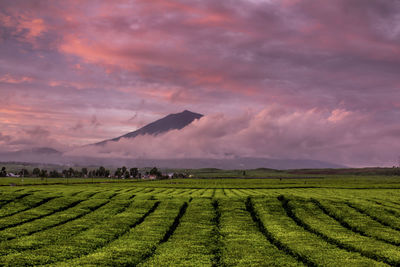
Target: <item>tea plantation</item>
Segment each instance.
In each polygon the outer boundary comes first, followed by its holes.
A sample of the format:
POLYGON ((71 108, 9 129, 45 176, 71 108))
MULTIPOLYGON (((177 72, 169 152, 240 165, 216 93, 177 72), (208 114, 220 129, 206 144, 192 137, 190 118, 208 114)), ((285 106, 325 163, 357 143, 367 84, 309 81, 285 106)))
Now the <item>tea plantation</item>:
POLYGON ((29 266, 33 265, 68 266, 386 266, 400 266, 400 179, 395 177, 383 178, 376 177, 368 178, 345 178, 317 179, 178 179, 159 181, 56 185, 0 186, 0 266, 29 266))

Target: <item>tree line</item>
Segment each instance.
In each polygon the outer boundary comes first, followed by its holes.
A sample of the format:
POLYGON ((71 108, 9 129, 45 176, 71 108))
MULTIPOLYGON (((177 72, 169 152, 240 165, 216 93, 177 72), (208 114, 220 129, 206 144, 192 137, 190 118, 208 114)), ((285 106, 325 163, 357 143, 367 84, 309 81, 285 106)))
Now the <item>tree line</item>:
MULTIPOLYGON (((150 171, 140 172, 138 168, 134 167, 129 169, 125 166, 118 168, 112 173, 112 171, 102 166, 98 167, 100 168, 88 170, 88 168, 75 169, 71 167, 67 169, 63 169, 62 171, 42 169, 36 167, 30 173, 28 169, 23 168, 18 172, 14 174, 20 177, 30 177, 53 178, 116 178, 123 179, 136 178, 138 179, 151 177, 156 179, 179 178, 184 178, 188 175, 181 173, 173 173, 171 177, 167 175, 163 175, 162 172, 155 167, 153 167, 150 171)), ((8 173, 7 172, 6 167, 2 167, 0 173, 0 177, 6 177, 8 173)))
MULTIPOLYGON (((109 170, 102 166, 98 167, 100 168, 88 170, 88 168, 75 169, 71 167, 67 169, 63 169, 62 171, 54 170, 41 169, 36 167, 30 172, 25 168, 14 174, 22 177, 26 177, 61 178, 59 177, 68 178, 108 178, 112 177, 123 178, 140 178, 138 168, 131 168, 128 170, 124 165, 122 168, 118 168, 112 176, 111 170, 109 170)), ((7 172, 6 167, 2 167, 0 173, 0 177, 7 177, 7 172)))

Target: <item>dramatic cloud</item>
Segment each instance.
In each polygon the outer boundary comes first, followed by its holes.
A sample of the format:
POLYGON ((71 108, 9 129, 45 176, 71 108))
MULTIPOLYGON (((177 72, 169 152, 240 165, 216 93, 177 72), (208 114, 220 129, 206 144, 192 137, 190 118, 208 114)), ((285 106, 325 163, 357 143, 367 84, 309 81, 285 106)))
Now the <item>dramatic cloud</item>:
POLYGON ((51 147, 63 151, 69 150, 72 148, 67 145, 62 143, 50 136, 50 132, 47 130, 39 126, 23 129, 18 131, 16 135, 12 136, 0 134, 0 144, 1 152, 6 151, 16 151, 40 147, 51 147))
POLYGON ((256 113, 248 112, 238 117, 228 117, 223 114, 216 114, 203 117, 182 130, 174 130, 158 136, 144 135, 132 139, 126 138, 116 142, 109 142, 102 146, 88 146, 76 149, 68 153, 68 155, 77 156, 95 155, 99 157, 109 157, 142 159, 195 158, 217 158, 260 157, 289 159, 308 159, 312 158, 340 163, 352 162, 355 166, 361 166, 372 163, 379 165, 389 162, 396 156, 395 150, 400 149, 400 144, 396 143, 400 131, 400 127, 388 128, 381 124, 382 129, 371 129, 366 116, 362 114, 354 113, 343 110, 335 110, 329 112, 312 109, 302 113, 275 105, 256 113))
MULTIPOLYGON (((33 1, 16 0, 12 1, 0 1, 0 133, 15 140, 24 139, 27 130, 39 127, 49 132, 46 137, 66 146, 82 145, 121 135, 172 112, 178 112, 187 109, 206 114, 224 114, 219 122, 229 133, 211 140, 210 131, 194 131, 190 137, 199 140, 206 137, 208 146, 197 146, 198 154, 215 156, 234 155, 262 155, 250 141, 263 135, 275 140, 267 146, 259 146, 283 157, 300 157, 337 159, 346 164, 374 164, 393 165, 397 157, 396 147, 389 144, 400 137, 397 127, 400 121, 400 2, 391 0, 333 0, 328 2, 309 0, 232 0, 222 1, 200 0, 186 1, 180 0, 56 1, 41 0, 33 1), (255 116, 244 119, 242 113, 252 109, 248 113, 255 116), (268 122, 256 120, 259 116, 269 118, 268 122), (278 109, 275 115, 260 115, 278 109), (231 126, 237 120, 237 127, 231 126)), ((180 155, 190 152, 178 146, 164 149, 180 155)), ((16 149, 2 141, 4 149, 16 149)), ((201 121, 212 120, 213 115, 201 121)), ((195 149, 196 144, 186 146, 195 149)))

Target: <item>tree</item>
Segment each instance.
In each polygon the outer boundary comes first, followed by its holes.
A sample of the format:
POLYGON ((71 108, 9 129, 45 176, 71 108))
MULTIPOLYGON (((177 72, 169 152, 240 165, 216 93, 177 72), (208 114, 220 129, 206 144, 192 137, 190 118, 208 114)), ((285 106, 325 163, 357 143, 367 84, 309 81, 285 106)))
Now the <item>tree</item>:
POLYGON ((49 172, 49 177, 53 178, 57 178, 61 176, 60 173, 57 172, 59 171, 53 170, 49 172))
POLYGON ((29 175, 29 171, 26 169, 21 169, 21 171, 19 173, 20 176, 24 177, 28 177, 29 175))
POLYGON ((150 171, 150 175, 153 175, 157 177, 161 177, 162 175, 160 171, 155 167, 153 167, 150 171))
POLYGON ((117 168, 117 169, 114 174, 114 176, 119 177, 117 178, 121 178, 122 172, 121 168, 117 168))
POLYGON ((187 174, 183 173, 174 173, 173 176, 173 178, 187 178, 187 174))
POLYGON ((40 171, 40 177, 44 178, 47 177, 48 173, 47 175, 47 170, 43 169, 40 171))
POLYGON ((77 170, 74 170, 73 177, 78 178, 78 177, 82 177, 82 173, 77 170))
POLYGON ((131 177, 136 178, 138 175, 138 169, 136 168, 131 168, 130 171, 130 176, 133 176, 131 177))
POLYGON ((130 178, 130 174, 127 170, 125 173, 125 179, 129 179, 130 178))
POLYGON ((102 166, 100 166, 98 170, 98 175, 97 176, 101 177, 105 177, 106 171, 106 169, 102 166))
POLYGON ((2 167, 1 171, 0 172, 0 177, 6 177, 7 176, 6 167, 2 167))
POLYGON ((32 172, 33 176, 38 177, 39 177, 41 172, 39 168, 34 168, 32 172))
POLYGON ((87 168, 82 168, 82 170, 81 171, 83 176, 87 176, 88 172, 87 168))

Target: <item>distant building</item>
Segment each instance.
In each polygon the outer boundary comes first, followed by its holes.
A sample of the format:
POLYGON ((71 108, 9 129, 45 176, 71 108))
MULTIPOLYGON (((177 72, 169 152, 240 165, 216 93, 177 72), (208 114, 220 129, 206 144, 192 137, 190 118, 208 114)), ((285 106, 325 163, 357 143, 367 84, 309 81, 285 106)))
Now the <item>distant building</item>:
POLYGON ((19 177, 21 176, 13 173, 7 173, 7 177, 19 177))
POLYGON ((152 180, 156 180, 157 178, 157 176, 155 175, 149 175, 149 178, 148 179, 152 180))
POLYGON ((156 175, 144 174, 143 176, 142 174, 142 179, 147 180, 156 180, 157 178, 157 176, 156 175))

